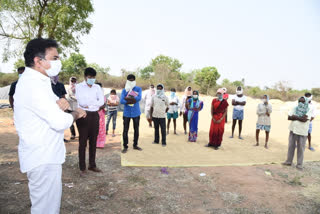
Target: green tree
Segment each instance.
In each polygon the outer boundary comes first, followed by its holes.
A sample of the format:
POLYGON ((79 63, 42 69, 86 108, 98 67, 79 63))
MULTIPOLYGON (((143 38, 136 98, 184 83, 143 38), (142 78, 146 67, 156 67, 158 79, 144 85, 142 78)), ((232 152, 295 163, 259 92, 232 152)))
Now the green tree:
POLYGON ((194 70, 190 72, 181 72, 180 74, 181 80, 188 84, 189 83, 193 83, 197 72, 201 70, 194 69, 196 70, 194 70))
POLYGON ((230 80, 225 78, 224 80, 223 78, 221 85, 223 86, 227 86, 232 84, 230 80))
POLYGON ((87 66, 87 64, 85 58, 82 54, 78 53, 72 53, 68 59, 62 60, 62 70, 59 76, 61 81, 65 81, 72 76, 74 76, 78 77, 82 75, 84 70, 87 66))
POLYGON ((239 80, 232 82, 232 84, 236 87, 240 86, 243 87, 244 87, 244 85, 242 81, 237 81, 239 80))
POLYGON ((61 49, 65 51, 74 50, 78 51, 78 46, 80 43, 80 35, 88 34, 93 25, 87 20, 90 14, 94 11, 91 0, 17 0, 0 0, 0 39, 6 42, 3 48, 3 61, 6 62, 9 58, 21 56, 23 48, 27 42, 34 38, 51 38, 58 41, 61 49))
POLYGON ((180 72, 181 66, 182 68, 182 63, 179 62, 179 60, 172 58, 168 56, 162 55, 160 55, 153 59, 152 58, 151 65, 154 69, 156 65, 163 64, 167 65, 171 72, 180 72))
POLYGON ((14 64, 14 70, 12 71, 17 72, 17 69, 20 67, 24 67, 25 65, 25 61, 21 59, 18 59, 14 64))
POLYGON ((206 68, 202 68, 200 72, 199 70, 196 74, 195 78, 195 82, 200 88, 201 93, 206 93, 207 95, 209 94, 209 90, 216 86, 216 83, 217 81, 220 77, 220 75, 215 67, 204 67, 206 68))
POLYGON ((110 67, 103 67, 99 65, 96 63, 92 63, 88 64, 88 67, 91 67, 95 69, 97 73, 102 73, 106 75, 108 75, 110 70, 110 67))
POLYGON ((149 65, 149 66, 146 67, 140 70, 140 74, 141 78, 146 80, 147 79, 151 78, 151 75, 154 73, 153 68, 153 67, 149 65))

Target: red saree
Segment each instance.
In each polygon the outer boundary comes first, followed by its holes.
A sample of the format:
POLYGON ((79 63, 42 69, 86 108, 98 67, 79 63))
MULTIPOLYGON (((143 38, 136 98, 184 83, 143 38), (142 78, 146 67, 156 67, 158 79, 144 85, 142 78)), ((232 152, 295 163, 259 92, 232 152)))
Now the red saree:
MULTIPOLYGON (((211 123, 209 135, 209 145, 214 147, 218 147, 221 145, 223 137, 225 122, 225 118, 220 122, 222 123, 214 123, 212 119, 211 122, 211 123)), ((213 99, 212 104, 212 105, 214 108, 213 113, 213 117, 216 121, 221 119, 229 104, 228 103, 226 100, 220 101, 217 99, 213 99)))

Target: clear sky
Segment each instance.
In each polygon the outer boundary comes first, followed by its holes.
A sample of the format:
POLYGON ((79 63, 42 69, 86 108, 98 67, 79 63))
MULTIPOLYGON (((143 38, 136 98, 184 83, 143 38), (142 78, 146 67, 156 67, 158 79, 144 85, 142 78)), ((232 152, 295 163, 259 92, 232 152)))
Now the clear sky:
MULTIPOLYGON (((178 59, 183 63, 182 70, 186 72, 207 66, 215 66, 221 75, 221 79, 239 80, 245 78, 247 85, 270 86, 281 80, 289 81, 291 86, 298 89, 320 87, 320 1, 315 0, 162 0, 93 0, 95 11, 90 19, 94 25, 89 35, 82 38, 83 43, 80 47, 80 52, 84 54, 88 62, 95 62, 103 66, 110 66, 112 75, 120 75, 120 69, 134 70, 138 67, 142 68, 148 64, 150 60, 160 54, 167 55, 178 59)), ((2 65, 3 69, 10 67, 10 65, 2 65)))

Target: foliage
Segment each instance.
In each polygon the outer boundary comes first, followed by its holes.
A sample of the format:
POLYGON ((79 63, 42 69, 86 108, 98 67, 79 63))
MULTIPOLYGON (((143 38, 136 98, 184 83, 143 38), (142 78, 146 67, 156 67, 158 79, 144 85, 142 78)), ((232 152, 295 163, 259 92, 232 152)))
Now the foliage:
POLYGON ((185 81, 184 82, 184 83, 189 84, 193 83, 194 79, 195 79, 196 73, 200 71, 201 70, 197 69, 195 70, 194 70, 190 72, 186 73, 184 72, 180 73, 181 80, 185 81))
POLYGON ((0 71, 0 87, 4 87, 10 85, 10 84, 18 79, 18 74, 16 73, 1 73, 0 71))
POLYGON ((94 68, 97 72, 98 73, 102 73, 106 75, 108 75, 110 70, 110 67, 105 67, 105 68, 101 66, 96 63, 91 63, 86 66, 94 68))
POLYGON ((220 75, 215 67, 204 67, 206 68, 202 68, 201 71, 196 72, 195 81, 195 82, 199 87, 200 85, 200 92, 208 95, 210 90, 211 89, 216 86, 217 79, 218 80, 220 77, 220 75))
POLYGON ((14 64, 14 70, 12 71, 17 72, 17 69, 20 67, 24 67, 25 65, 25 61, 22 59, 18 59, 14 64))
POLYGON ((0 0, 0 39, 4 40, 5 44, 3 52, 3 61, 7 62, 9 58, 21 56, 25 45, 29 41, 34 38, 51 38, 57 40, 63 52, 70 50, 78 50, 78 46, 80 43, 80 35, 88 34, 92 26, 92 24, 87 20, 90 14, 94 11, 91 0, 62 0, 58 1, 48 0, 0 0))
POLYGON ((140 70, 140 74, 141 78, 145 80, 151 78, 151 76, 153 73, 153 67, 149 65, 149 66, 146 67, 140 70))
POLYGON ((159 55, 151 61, 151 65, 154 69, 157 65, 163 64, 167 65, 170 71, 173 72, 179 73, 182 66, 182 64, 179 60, 172 58, 168 56, 163 55, 159 55))
POLYGON ((72 76, 78 77, 83 75, 84 70, 87 66, 87 63, 84 56, 82 54, 78 53, 72 53, 68 59, 62 60, 62 70, 59 76, 60 76, 60 80, 64 82, 68 82, 68 79, 72 76))

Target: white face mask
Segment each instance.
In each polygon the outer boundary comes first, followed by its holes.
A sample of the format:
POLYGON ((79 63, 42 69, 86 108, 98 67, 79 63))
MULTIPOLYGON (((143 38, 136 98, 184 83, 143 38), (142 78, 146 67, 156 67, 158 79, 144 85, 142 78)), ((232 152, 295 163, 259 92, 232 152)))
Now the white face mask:
POLYGON ((126 91, 129 91, 133 89, 136 85, 136 81, 131 81, 127 80, 126 83, 125 87, 126 91))
POLYGON ((62 64, 60 60, 53 60, 49 61, 49 62, 51 66, 49 69, 45 70, 48 76, 50 77, 57 76, 61 70, 62 66, 62 64))
POLYGON ((267 103, 267 99, 262 99, 263 104, 264 103, 267 103))
POLYGON ((237 96, 238 95, 242 95, 243 94, 243 90, 239 90, 241 91, 236 91, 237 96))
POLYGON ((194 100, 195 99, 198 99, 198 95, 193 95, 194 100))

